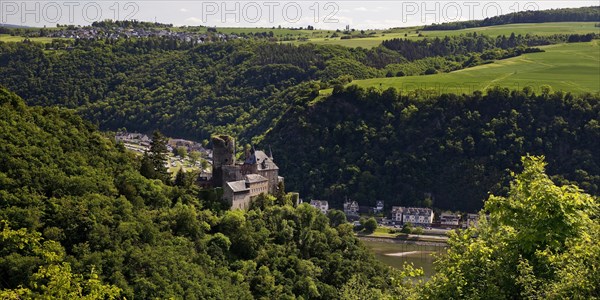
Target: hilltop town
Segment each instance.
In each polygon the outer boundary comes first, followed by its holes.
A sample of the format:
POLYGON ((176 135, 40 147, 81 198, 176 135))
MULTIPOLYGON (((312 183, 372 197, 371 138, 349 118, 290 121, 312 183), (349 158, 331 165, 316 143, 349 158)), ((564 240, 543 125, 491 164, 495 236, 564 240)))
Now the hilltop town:
POLYGON ((85 27, 72 27, 48 32, 44 37, 58 38, 81 39, 109 39, 116 40, 122 38, 130 39, 133 38, 149 38, 154 37, 170 39, 199 44, 207 42, 226 41, 233 40, 241 37, 234 34, 227 34, 211 32, 205 33, 198 33, 183 31, 176 31, 165 28, 136 28, 110 27, 106 28, 102 27, 87 26, 85 27))

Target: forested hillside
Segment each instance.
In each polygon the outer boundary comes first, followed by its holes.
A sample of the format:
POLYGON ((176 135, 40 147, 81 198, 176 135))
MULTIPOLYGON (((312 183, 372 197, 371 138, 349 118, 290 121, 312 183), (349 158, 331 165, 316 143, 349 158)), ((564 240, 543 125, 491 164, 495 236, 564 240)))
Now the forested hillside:
POLYGON ((478 92, 472 95, 434 95, 425 91, 399 95, 395 89, 380 91, 372 88, 368 90, 351 86, 345 89, 336 87, 332 96, 316 102, 298 102, 266 136, 263 143, 277 149, 275 156, 280 168, 285 170, 287 186, 308 198, 316 197, 331 201, 339 207, 346 197, 374 205, 375 200, 385 200, 387 205, 426 205, 425 195, 432 195, 434 208, 470 211, 479 210, 488 192, 504 195, 509 171, 518 169, 520 157, 527 154, 545 155, 549 163, 549 172, 557 182, 576 182, 589 193, 596 194, 600 193, 600 157, 596 154, 600 146, 600 97, 596 95, 576 96, 561 92, 552 93, 549 89, 538 95, 527 89, 518 92, 496 87, 484 95, 478 92))
POLYGON ((516 36, 492 38, 480 35, 426 40, 391 40, 374 49, 348 48, 340 46, 295 45, 250 41, 238 41, 211 43, 198 46, 178 41, 161 38, 106 40, 77 40, 73 42, 58 41, 45 45, 33 43, 0 43, 0 83, 24 98, 28 104, 48 106, 56 105, 76 109, 85 118, 97 124, 104 130, 117 130, 123 128, 131 131, 150 132, 157 129, 170 136, 188 138, 201 141, 207 139, 215 132, 231 134, 246 142, 268 130, 294 100, 289 94, 302 85, 312 85, 311 81, 319 81, 322 88, 356 79, 427 74, 452 71, 538 50, 527 47, 565 42, 573 37, 591 39, 594 35, 516 36))
MULTIPOLYGON (((22 43, 14 44, 0 43, 0 82, 27 100, 29 104, 49 106, 54 105, 76 108, 86 118, 99 124, 102 129, 116 129, 124 127, 131 131, 149 132, 158 128, 167 135, 207 140, 213 132, 222 132, 247 137, 245 131, 250 130, 254 123, 263 121, 263 116, 271 114, 281 115, 281 109, 287 104, 278 102, 278 93, 290 87, 312 79, 328 80, 344 75, 356 78, 367 78, 381 75, 381 71, 367 65, 367 51, 338 47, 300 46, 247 42, 211 43, 191 49, 156 38, 136 41, 77 41, 73 50, 46 51, 43 45, 22 43)), ((402 62, 400 55, 391 53, 390 62, 402 62)), ((267 128, 259 128, 263 133, 267 128)))
POLYGON ((205 202, 198 198, 196 188, 167 186, 158 180, 149 180, 140 175, 138 160, 71 111, 55 108, 27 107, 20 98, 0 87, 0 250, 0 298, 18 299, 29 298, 70 299, 88 296, 92 299, 119 298, 136 299, 173 298, 184 299, 293 299, 298 296, 307 299, 338 299, 345 285, 357 278, 369 278, 368 285, 384 291, 398 286, 390 280, 401 277, 378 263, 353 235, 352 227, 336 218, 330 219, 306 204, 296 208, 284 202, 265 196, 249 212, 235 211, 220 212, 203 209, 205 202))
POLYGON ((545 10, 526 10, 504 15, 496 16, 482 20, 478 20, 455 22, 436 24, 425 26, 423 30, 457 30, 461 29, 479 27, 519 23, 532 23, 555 22, 596 22, 600 21, 600 6, 590 6, 592 7, 568 8, 545 10))

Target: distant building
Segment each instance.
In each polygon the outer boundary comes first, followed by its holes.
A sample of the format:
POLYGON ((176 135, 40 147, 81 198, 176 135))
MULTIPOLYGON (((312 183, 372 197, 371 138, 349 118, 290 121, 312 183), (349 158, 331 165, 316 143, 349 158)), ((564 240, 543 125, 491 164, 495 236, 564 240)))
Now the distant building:
POLYGON ((320 210, 323 214, 327 214, 329 207, 328 201, 318 200, 311 200, 310 205, 320 210))
POLYGON ((441 226, 445 226, 458 227, 461 216, 459 214, 449 213, 442 213, 440 216, 440 222, 441 226))
POLYGON ((391 220, 396 223, 400 223, 402 222, 403 212, 404 207, 394 206, 392 207, 391 216, 391 220))
POLYGON ((383 212, 384 208, 384 202, 380 200, 376 202, 376 205, 374 209, 374 213, 379 213, 383 212))
POLYGON ((223 192, 223 197, 226 202, 230 204, 232 210, 239 209, 248 209, 251 201, 257 196, 263 193, 268 193, 268 180, 262 176, 255 174, 250 174, 245 176, 244 180, 226 182, 223 192))
POLYGON ((432 225, 433 221, 434 214, 432 209, 427 208, 405 207, 401 207, 394 206, 392 209, 392 220, 396 222, 400 222, 403 224, 410 223, 414 225, 432 225))
POLYGON ((348 216, 358 216, 359 212, 359 206, 357 202, 355 201, 348 201, 344 203, 344 209, 343 207, 344 213, 348 216))
POLYGON ((199 175, 198 175, 196 179, 197 179, 196 184, 202 188, 208 188, 212 187, 212 173, 205 172, 203 169, 199 175))

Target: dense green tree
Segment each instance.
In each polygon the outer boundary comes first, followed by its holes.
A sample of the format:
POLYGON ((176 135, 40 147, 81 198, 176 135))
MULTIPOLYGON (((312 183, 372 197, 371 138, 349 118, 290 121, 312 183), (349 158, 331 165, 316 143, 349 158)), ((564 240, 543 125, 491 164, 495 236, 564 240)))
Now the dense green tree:
POLYGON ((598 263, 594 247, 589 244, 591 236, 596 236, 599 224, 597 219, 598 205, 594 198, 572 185, 556 186, 545 173, 545 164, 542 157, 523 157, 523 171, 514 177, 507 197, 491 196, 485 204, 485 211, 489 211, 489 222, 482 213, 478 227, 451 234, 448 251, 437 263, 438 272, 426 285, 425 290, 428 298, 510 299, 525 298, 544 298, 561 299, 565 297, 588 299, 598 296, 599 273, 592 270, 598 263), (582 278, 574 279, 573 274, 586 275, 582 278), (591 262, 592 266, 583 266, 582 261, 591 262), (581 288, 575 292, 574 287, 581 288))
POLYGON ((188 155, 188 157, 190 161, 192 164, 196 164, 200 159, 201 157, 201 153, 198 151, 191 151, 188 155))
POLYGON ((365 232, 370 233, 374 232, 377 228, 378 226, 377 222, 374 217, 369 217, 371 218, 362 218, 361 221, 362 228, 363 228, 365 232))
POLYGON ((275 195, 276 201, 275 199, 276 204, 281 205, 285 205, 292 204, 288 201, 289 199, 285 192, 285 185, 283 181, 282 181, 278 183, 274 197, 275 195))
POLYGON ((271 194, 262 193, 254 198, 251 202, 250 207, 251 210, 255 209, 259 209, 263 210, 275 204, 277 200, 274 196, 270 195, 271 194))
POLYGON ((185 159, 188 155, 187 148, 185 147, 177 147, 174 149, 174 153, 177 157, 178 156, 183 159, 185 159))
POLYGON ((165 183, 169 181, 170 176, 168 173, 168 169, 166 165, 168 164, 168 159, 167 138, 158 130, 153 132, 152 141, 148 153, 156 174, 156 179, 160 179, 165 183))
POLYGON ((191 184, 190 183, 188 179, 188 176, 184 168, 180 168, 177 172, 175 178, 174 183, 176 186, 183 187, 187 187, 191 184))
MULTIPOLYGON (((0 298, 5 299, 75 299, 117 299, 121 292, 118 287, 102 283, 93 267, 88 278, 81 275, 72 273, 71 263, 65 262, 65 251, 57 241, 44 241, 39 232, 29 232, 25 229, 13 230, 4 222, 0 238, 0 244, 4 247, 3 256, 25 248, 27 257, 39 262, 38 271, 30 275, 30 282, 25 282, 17 288, 0 290, 0 298)), ((4 256, 0 261, 4 265, 8 257, 4 256)))
POLYGON ((330 226, 335 227, 337 227, 348 222, 346 216, 343 211, 338 210, 334 209, 332 209, 327 212, 327 215, 330 222, 330 226))
POLYGON ((140 162, 140 174, 141 174, 145 177, 150 179, 158 177, 152 161, 148 152, 144 152, 140 162))

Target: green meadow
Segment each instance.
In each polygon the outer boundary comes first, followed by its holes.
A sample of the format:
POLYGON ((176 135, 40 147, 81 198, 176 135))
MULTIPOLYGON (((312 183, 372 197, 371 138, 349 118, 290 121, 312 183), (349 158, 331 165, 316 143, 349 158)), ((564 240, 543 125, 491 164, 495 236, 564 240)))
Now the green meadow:
MULTIPOLYGON (((8 34, 0 34, 0 42, 21 42, 28 38, 21 36, 12 36, 8 34)), ((49 43, 51 42, 53 38, 41 37, 35 37, 33 38, 29 38, 29 40, 37 42, 45 43, 49 43)))
POLYGON ((600 92, 600 39, 587 43, 578 43, 560 44, 542 47, 547 52, 526 54, 516 57, 497 61, 493 63, 447 73, 429 75, 370 79, 353 81, 350 85, 357 85, 361 87, 375 87, 384 90, 390 87, 396 88, 404 92, 419 89, 431 89, 440 93, 470 93, 476 90, 484 91, 488 88, 495 86, 507 87, 513 89, 521 89, 528 86, 539 92, 542 85, 550 85, 554 91, 560 90, 578 93, 588 92, 595 93, 600 92))
MULTIPOLYGON (((349 39, 331 38, 321 37, 322 33, 306 41, 296 41, 293 43, 299 43, 332 44, 350 47, 357 47, 370 48, 378 46, 382 41, 395 38, 421 39, 425 37, 439 37, 452 36, 476 32, 482 34, 493 36, 508 35, 512 33, 525 35, 528 34, 542 35, 563 34, 571 34, 600 33, 600 28, 595 26, 595 22, 555 22, 557 23, 513 24, 457 30, 435 31, 422 31, 422 27, 403 28, 399 28, 387 30, 376 30, 374 35, 369 37, 349 39)), ((353 35, 357 35, 360 32, 354 32, 353 35)), ((374 31, 365 31, 368 33, 374 31)))
POLYGON ((273 32, 273 35, 277 37, 290 36, 301 36, 305 37, 318 36, 323 36, 329 34, 329 31, 325 30, 310 30, 302 29, 302 30, 286 28, 276 28, 260 27, 256 28, 226 27, 218 27, 216 31, 227 34, 241 34, 243 33, 248 34, 252 33, 273 32))

